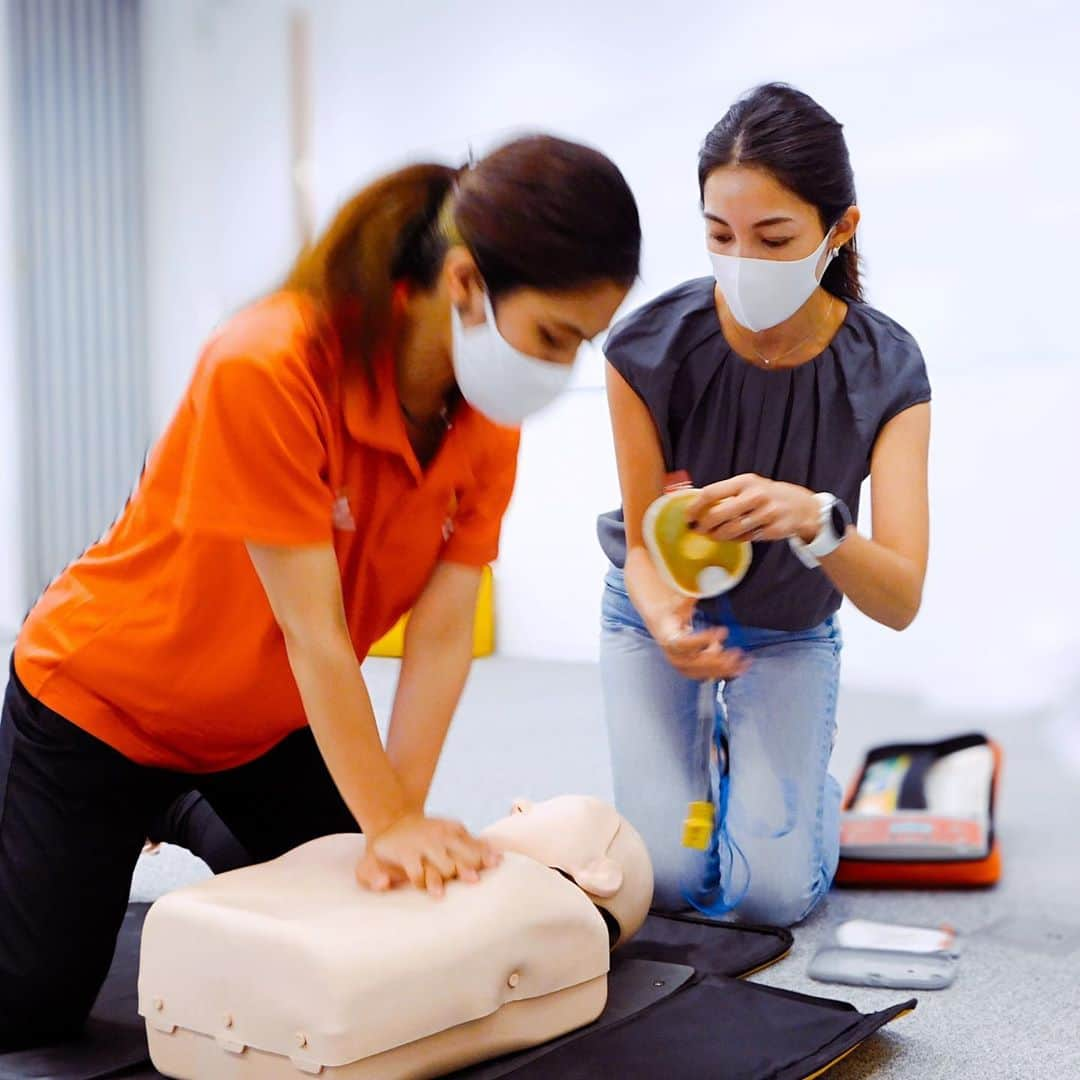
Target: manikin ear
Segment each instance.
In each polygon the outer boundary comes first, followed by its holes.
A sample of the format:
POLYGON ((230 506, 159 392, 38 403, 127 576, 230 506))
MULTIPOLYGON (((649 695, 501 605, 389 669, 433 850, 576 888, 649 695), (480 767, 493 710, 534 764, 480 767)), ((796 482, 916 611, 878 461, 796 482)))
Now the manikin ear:
POLYGON ((523 797, 520 797, 513 800, 511 811, 511 815, 525 814, 529 813, 533 808, 533 801, 523 797))
POLYGON ((573 871, 571 875, 576 884, 588 893, 603 898, 609 898, 617 893, 623 883, 623 872, 618 863, 604 855, 591 860, 582 867, 573 871))

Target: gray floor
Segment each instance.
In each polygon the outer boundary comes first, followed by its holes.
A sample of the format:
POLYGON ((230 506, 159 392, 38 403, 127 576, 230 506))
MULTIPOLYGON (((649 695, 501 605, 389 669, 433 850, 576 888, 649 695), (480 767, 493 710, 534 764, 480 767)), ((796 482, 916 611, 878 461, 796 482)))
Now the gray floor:
MULTIPOLYGON (((994 723, 975 715, 934 715, 912 701, 848 693, 842 696, 833 771, 844 784, 867 746, 899 738, 936 738, 973 728, 988 730, 1005 745, 1006 765, 999 805, 999 830, 1007 868, 1003 882, 990 892, 835 892, 796 933, 795 950, 781 963, 755 978, 762 983, 845 1000, 869 1011, 910 996, 905 992, 826 986, 807 978, 809 958, 838 922, 854 917, 928 925, 948 922, 961 933, 963 950, 957 982, 948 990, 919 994, 919 1009, 889 1027, 828 1074, 838 1080, 862 1078, 1080 1078, 1080 747, 1080 701, 1072 715, 1018 716, 994 723)), ((505 813, 515 795, 538 799, 569 791, 611 796, 596 668, 588 665, 544 664, 492 659, 477 664, 433 789, 432 807, 478 827, 505 813)), ((185 852, 168 849, 141 861, 134 886, 134 896, 146 899, 207 872, 185 852)), ((398 670, 394 661, 369 661, 365 669, 380 716, 386 716, 398 670)))

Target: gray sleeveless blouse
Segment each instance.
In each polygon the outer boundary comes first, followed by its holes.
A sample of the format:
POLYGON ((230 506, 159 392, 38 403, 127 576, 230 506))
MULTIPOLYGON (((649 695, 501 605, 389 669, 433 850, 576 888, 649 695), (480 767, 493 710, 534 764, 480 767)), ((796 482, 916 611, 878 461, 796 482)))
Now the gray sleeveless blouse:
MULTIPOLYGON (((814 359, 795 368, 768 370, 751 365, 732 350, 724 338, 714 304, 713 278, 702 278, 682 284, 629 315, 612 330, 605 347, 607 359, 645 403, 655 422, 668 471, 686 470, 697 487, 749 472, 839 496, 857 517, 861 484, 868 475, 873 447, 882 426, 898 413, 932 397, 924 360, 911 334, 868 304, 853 303, 831 343, 814 359)), ((842 598, 821 569, 806 570, 784 542, 754 544, 754 559, 747 577, 729 595, 735 618, 743 625, 794 632, 815 626, 839 609, 842 598)), ((627 550, 621 509, 601 515, 597 529, 602 548, 614 566, 623 567, 627 550)), ((701 602, 701 610, 719 620, 722 599, 701 602)))

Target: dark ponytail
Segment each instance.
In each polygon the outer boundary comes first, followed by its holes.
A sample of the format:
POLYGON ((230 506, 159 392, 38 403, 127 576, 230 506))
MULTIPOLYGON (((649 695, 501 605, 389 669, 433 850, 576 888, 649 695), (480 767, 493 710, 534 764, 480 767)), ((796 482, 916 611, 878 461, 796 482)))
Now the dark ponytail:
POLYGON ((337 324, 346 354, 370 370, 378 345, 390 338, 392 320, 393 295, 396 282, 405 279, 428 289, 434 281, 445 253, 445 241, 440 242, 434 223, 461 170, 435 164, 417 164, 383 177, 358 192, 342 207, 322 236, 299 256, 286 281, 285 288, 311 294, 337 324))
POLYGON ((414 165, 377 180, 350 199, 316 243, 300 255, 284 286, 314 296, 338 326, 345 352, 370 370, 378 346, 390 338, 394 290, 398 281, 429 290, 436 281, 449 245, 462 243, 470 249, 493 300, 520 287, 560 292, 607 280, 629 287, 639 271, 641 232, 636 202, 621 172, 606 156, 588 147, 547 136, 533 136, 512 141, 466 170, 431 164, 414 165))
MULTIPOLYGON (((705 181, 716 168, 734 165, 761 168, 798 196, 816 207, 824 230, 829 231, 856 200, 854 178, 842 126, 809 96, 783 83, 761 85, 738 100, 706 137, 699 156, 699 186, 703 200, 705 181)), ((842 300, 856 302, 864 299, 856 240, 853 236, 829 265, 822 280, 822 287, 842 300)))

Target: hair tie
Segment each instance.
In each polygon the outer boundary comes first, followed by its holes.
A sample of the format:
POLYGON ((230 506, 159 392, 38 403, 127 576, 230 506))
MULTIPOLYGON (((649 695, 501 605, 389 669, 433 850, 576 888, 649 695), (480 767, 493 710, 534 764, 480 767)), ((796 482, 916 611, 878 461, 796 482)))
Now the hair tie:
POLYGON ((456 183, 445 198, 438 214, 438 230, 450 245, 461 245, 464 241, 454 215, 456 203, 456 183))

